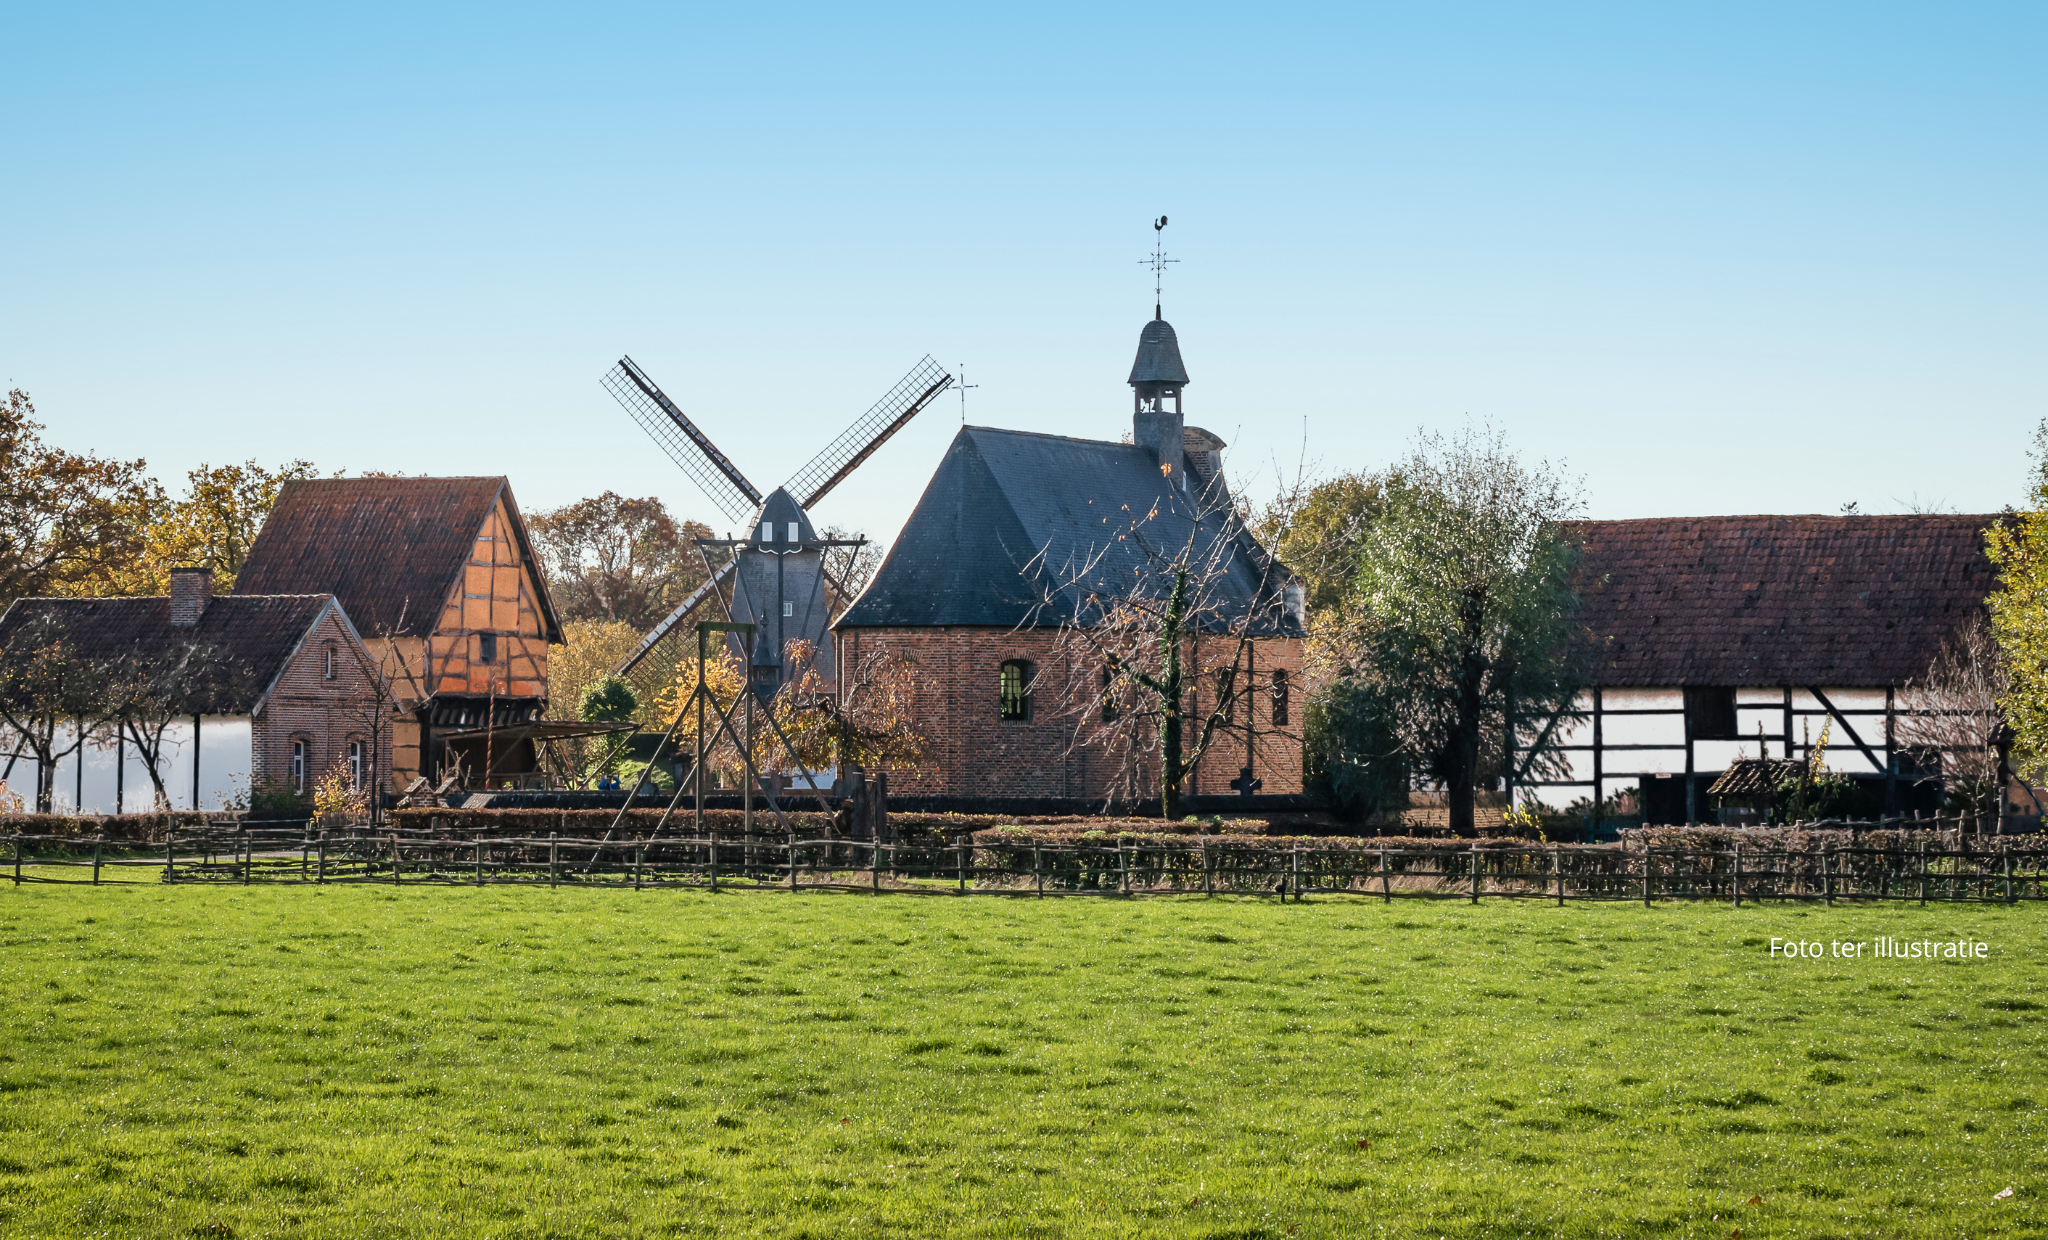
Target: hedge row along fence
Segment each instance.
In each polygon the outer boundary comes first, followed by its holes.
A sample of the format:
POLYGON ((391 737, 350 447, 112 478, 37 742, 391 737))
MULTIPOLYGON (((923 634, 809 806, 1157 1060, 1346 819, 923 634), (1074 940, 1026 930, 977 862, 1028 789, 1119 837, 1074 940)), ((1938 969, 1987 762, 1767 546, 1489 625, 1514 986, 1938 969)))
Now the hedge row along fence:
POLYGON ((1766 831, 1723 848, 1544 844, 1516 840, 1470 841, 1121 834, 1014 825, 959 838, 896 842, 729 831, 699 837, 459 836, 416 831, 328 832, 259 823, 168 833, 160 846, 40 835, 8 836, 13 882, 328 883, 680 887, 1055 896, 1234 895, 1405 898, 1588 900, 1962 900, 2010 902, 2048 898, 2048 839, 1897 832, 1841 842, 1807 831, 1798 848, 1766 831))

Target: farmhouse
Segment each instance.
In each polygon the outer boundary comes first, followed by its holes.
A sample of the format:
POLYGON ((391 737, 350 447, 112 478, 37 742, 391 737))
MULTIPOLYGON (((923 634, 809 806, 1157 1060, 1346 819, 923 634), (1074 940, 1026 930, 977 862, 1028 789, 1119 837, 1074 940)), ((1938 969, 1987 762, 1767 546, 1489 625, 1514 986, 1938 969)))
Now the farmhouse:
MULTIPOLYGON (((156 753, 143 752, 127 732, 88 743, 45 774, 29 759, 9 758, 5 774, 48 776, 55 801, 76 811, 131 812, 150 809, 158 793, 174 808, 220 809, 265 786, 304 793, 323 775, 338 768, 359 788, 385 766, 389 733, 378 716, 375 663, 332 593, 213 596, 209 569, 173 569, 170 596, 18 599, 0 617, 0 642, 19 635, 61 650, 74 666, 112 666, 123 660, 154 680, 153 702, 134 722, 156 753)), ((56 729, 77 726, 52 720, 56 729)))
POLYGON ((417 777, 455 776, 473 787, 537 779, 537 742, 546 734, 547 648, 564 637, 508 480, 502 477, 405 478, 367 477, 286 482, 236 582, 236 596, 305 592, 332 593, 354 620, 373 659, 397 698, 390 772, 401 789, 417 777))
POLYGON ((1216 435, 1184 424, 1180 394, 1188 380, 1173 327, 1159 317, 1145 324, 1130 379, 1135 407, 1128 443, 972 426, 962 427, 870 585, 833 627, 840 669, 854 668, 867 651, 886 650, 915 668, 915 716, 932 733, 933 745, 921 770, 900 777, 896 789, 915 794, 990 797, 1104 797, 1156 790, 1156 759, 1128 758, 1085 742, 1073 704, 1094 697, 1108 669, 1060 653, 1059 630, 1084 615, 1083 597, 1158 588, 1147 572, 1163 552, 1215 565, 1211 584, 1222 613, 1250 620, 1251 665, 1226 671, 1236 640, 1216 630, 1195 635, 1183 656, 1197 671, 1184 711, 1199 716, 1225 694, 1232 703, 1226 738, 1195 768, 1187 791, 1210 796, 1238 792, 1293 793, 1302 788, 1298 728, 1303 630, 1298 591, 1283 567, 1233 519, 1216 435))
POLYGON ((1829 765, 1863 783, 1873 810, 1896 813, 1932 807, 1933 788, 1918 781, 1897 738, 1898 689, 1923 674, 1947 638, 1981 610, 1994 581, 1982 531, 2000 518, 1990 515, 1919 514, 1888 516, 1747 516, 1583 522, 1582 615, 1601 648, 1589 688, 1576 705, 1581 721, 1556 720, 1548 745, 1561 746, 1573 769, 1562 779, 1521 779, 1524 790, 1559 788, 1602 797, 1637 786, 1646 822, 1712 820, 1707 790, 1738 759, 1803 759, 1830 723, 1829 765))

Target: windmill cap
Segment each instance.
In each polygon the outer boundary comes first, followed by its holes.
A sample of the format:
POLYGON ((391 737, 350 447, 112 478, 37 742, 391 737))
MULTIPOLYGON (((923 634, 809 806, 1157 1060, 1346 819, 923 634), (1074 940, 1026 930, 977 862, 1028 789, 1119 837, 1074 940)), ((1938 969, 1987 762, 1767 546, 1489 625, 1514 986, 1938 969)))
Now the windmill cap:
POLYGON ((1128 382, 1133 385, 1152 383, 1182 385, 1190 382, 1181 357, 1176 334, 1171 324, 1161 318, 1146 323, 1142 331, 1133 368, 1128 382))
POLYGON ((788 528, 793 521, 799 528, 799 541, 810 541, 816 536, 808 517, 785 488, 778 488, 767 496, 755 520, 754 532, 757 537, 762 524, 772 525, 770 542, 789 543, 788 528))

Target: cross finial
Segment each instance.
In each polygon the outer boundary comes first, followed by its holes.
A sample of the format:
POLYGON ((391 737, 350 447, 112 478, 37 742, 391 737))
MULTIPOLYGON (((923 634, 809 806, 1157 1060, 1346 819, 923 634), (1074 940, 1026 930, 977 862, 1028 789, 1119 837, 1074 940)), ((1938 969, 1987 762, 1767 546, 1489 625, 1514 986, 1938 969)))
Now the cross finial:
POLYGON ((966 408, 967 402, 966 393, 969 388, 979 388, 977 384, 970 384, 965 381, 965 367, 963 363, 959 365, 960 378, 959 389, 961 405, 961 422, 964 427, 966 423, 966 408))
POLYGON ((1169 219, 1163 214, 1153 222, 1155 233, 1155 252, 1150 258, 1140 261, 1142 265, 1151 265, 1155 275, 1155 319, 1163 319, 1161 294, 1163 270, 1165 265, 1176 263, 1180 260, 1166 257, 1163 247, 1163 230, 1169 219))

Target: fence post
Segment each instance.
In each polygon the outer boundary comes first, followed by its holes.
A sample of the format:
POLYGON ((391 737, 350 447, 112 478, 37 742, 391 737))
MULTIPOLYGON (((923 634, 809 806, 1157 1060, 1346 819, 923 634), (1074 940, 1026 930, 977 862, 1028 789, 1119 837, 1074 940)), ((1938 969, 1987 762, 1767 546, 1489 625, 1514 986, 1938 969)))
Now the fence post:
POLYGON ((879 875, 880 869, 881 844, 879 836, 871 831, 871 866, 871 890, 878 895, 880 891, 879 875))
POLYGON ((1742 892, 1741 885, 1743 876, 1741 847, 1738 840, 1734 846, 1733 881, 1733 890, 1734 906, 1739 909, 1742 903, 1742 892))
POLYGON ((788 885, 791 892, 796 892, 798 883, 797 872, 798 861, 797 844, 793 829, 788 834, 786 847, 789 876, 788 885))
POLYGON ((324 885, 326 878, 327 842, 325 828, 322 828, 317 842, 318 846, 316 882, 324 885))
POLYGON ((634 868, 634 887, 636 891, 642 890, 642 875, 646 845, 644 841, 636 845, 636 854, 634 868))
POLYGON ((709 883, 711 891, 716 892, 718 888, 718 841, 714 824, 709 840, 709 883))
POLYGON ((551 889, 558 885, 558 851, 559 831, 551 832, 550 839, 549 869, 551 889))
POLYGON ((1480 872, 1481 856, 1476 840, 1470 847, 1470 902, 1476 905, 1479 901, 1481 888, 1481 876, 1480 872))
POLYGON ((2012 877, 2012 859, 2010 851, 2005 851, 2003 855, 2004 873, 2005 902, 2009 904, 2014 903, 2014 895, 2012 877))
POLYGON ((309 881, 310 871, 311 836, 310 832, 302 832, 301 883, 309 881))
POLYGON ((1042 866, 1042 848, 1034 844, 1033 851, 1033 873, 1038 897, 1042 899, 1044 892, 1044 878, 1042 866))
POLYGON ((1920 840, 1919 853, 1919 903, 1923 906, 1927 903, 1928 885, 1927 841, 1924 837, 1920 840))
POLYGON ((1643 861, 1642 886, 1642 899, 1646 908, 1652 907, 1652 863, 1654 850, 1646 846, 1642 852, 1643 861))
POLYGON ((1201 862, 1203 874, 1203 887, 1205 896, 1213 896, 1213 878, 1208 844, 1204 841, 1199 845, 1201 862))
POLYGON ((1383 903, 1390 903, 1391 899, 1388 860, 1386 848, 1382 847, 1378 851, 1379 872, 1382 882, 1383 903))
POLYGON ((1824 902, 1831 907, 1833 903, 1833 846, 1828 846, 1823 849, 1822 863, 1824 892, 1824 902))
MULTIPOLYGON (((92 885, 100 885, 100 876, 104 835, 102 834, 95 838, 92 885)), ((2008 857, 2007 878, 2007 886, 2008 902, 2010 902, 2010 866, 2008 857)))
POLYGON ((482 843, 480 839, 472 840, 474 885, 484 885, 484 876, 482 850, 482 843))
POLYGON ((248 885, 250 881, 250 873, 253 863, 253 840, 246 824, 241 827, 243 860, 242 869, 242 885, 248 885))
POLYGON ((961 894, 965 894, 967 886, 968 846, 963 842, 956 846, 958 854, 956 863, 957 879, 957 891, 961 894))
POLYGON ((1130 894, 1129 881, 1129 871, 1128 854, 1123 840, 1119 838, 1116 844, 1118 858, 1120 881, 1120 894, 1126 896, 1130 894))
POLYGON ((168 825, 166 829, 166 862, 163 882, 168 883, 174 882, 174 845, 175 825, 168 825))
POLYGON ((1292 848, 1292 884, 1294 898, 1298 903, 1301 899, 1301 846, 1297 844, 1292 848))
POLYGON ((1556 903, 1558 907, 1563 907, 1565 903, 1565 886, 1562 865, 1562 852, 1559 846, 1554 845, 1552 850, 1553 870, 1556 886, 1556 903))

